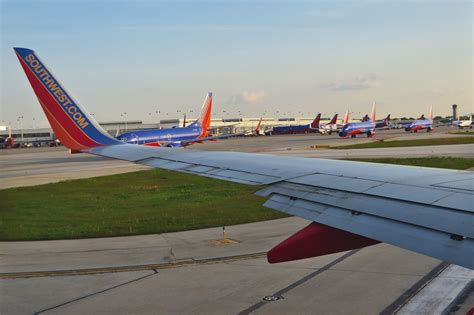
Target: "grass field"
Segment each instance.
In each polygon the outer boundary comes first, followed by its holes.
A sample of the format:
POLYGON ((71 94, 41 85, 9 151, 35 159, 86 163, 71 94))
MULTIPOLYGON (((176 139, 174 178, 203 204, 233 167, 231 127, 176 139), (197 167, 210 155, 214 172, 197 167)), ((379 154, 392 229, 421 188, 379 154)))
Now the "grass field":
POLYGON ((151 170, 124 174, 76 180, 30 187, 24 187, 0 190, 0 240, 25 240, 81 238, 160 233, 260 221, 285 217, 288 215, 262 207, 264 198, 254 195, 256 187, 163 170, 151 170))
POLYGON ((470 144, 474 143, 474 137, 450 137, 448 138, 420 139, 414 140, 377 141, 375 142, 355 144, 354 145, 334 146, 329 147, 332 149, 353 149, 374 148, 397 147, 425 146, 443 145, 466 144, 470 144))
MULTIPOLYGON (((238 184, 191 175, 162 170, 151 170, 124 174, 76 180, 30 187, 24 187, 0 190, 0 240, 36 240, 102 237, 160 233, 236 224, 281 218, 288 215, 262 207, 264 199, 253 194, 259 187, 238 184)), ((363 159, 367 161, 374 162, 462 169, 474 167, 474 159, 454 158, 415 158, 411 159, 363 159)))
POLYGON ((371 158, 357 159, 349 159, 355 161, 361 161, 379 163, 392 164, 405 165, 418 166, 450 169, 465 170, 474 167, 474 158, 467 158, 445 157, 426 157, 422 158, 377 158, 369 159, 371 158))
POLYGON ((474 130, 470 129, 460 129, 462 130, 454 131, 450 131, 449 134, 464 135, 474 135, 474 130))

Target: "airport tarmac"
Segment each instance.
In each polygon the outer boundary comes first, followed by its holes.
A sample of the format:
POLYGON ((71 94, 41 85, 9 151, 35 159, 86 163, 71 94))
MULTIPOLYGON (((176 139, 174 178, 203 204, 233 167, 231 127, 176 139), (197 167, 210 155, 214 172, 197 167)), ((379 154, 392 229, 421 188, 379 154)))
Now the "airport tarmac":
MULTIPOLYGON (((399 130, 392 130, 380 131, 375 138, 360 137, 355 139, 345 138, 340 138, 336 135, 324 136, 316 134, 286 135, 237 138, 232 138, 220 141, 196 144, 185 149, 193 149, 217 151, 234 151, 316 158, 341 158, 400 157, 446 156, 469 157, 474 157, 474 144, 412 147, 400 148, 362 149, 335 150, 324 148, 330 145, 334 145, 364 143, 369 141, 386 140, 422 139, 427 138, 453 137, 460 136, 445 133, 451 128, 446 128, 441 131, 412 134, 399 130)), ((127 162, 83 154, 71 154, 63 147, 56 148, 27 148, 7 150, 0 150, 0 162, 2 169, 0 176, 0 189, 16 187, 37 185, 69 179, 75 179, 115 174, 147 169, 148 167, 127 162)))
MULTIPOLYGON (((458 269, 435 259, 385 244, 381 244, 358 250, 299 261, 272 265, 266 262, 264 253, 309 223, 297 217, 228 227, 228 237, 236 241, 226 245, 218 245, 209 241, 221 238, 221 228, 155 235, 79 240, 33 242, 0 242, 0 314, 177 314, 348 314, 436 313, 442 310, 449 310, 456 314, 465 314, 472 306, 474 291, 472 270, 458 269)), ((70 155, 62 148, 36 150, 32 149, 10 150, 0 153, 2 168, 0 189, 10 187, 133 171, 145 168, 121 161, 113 161, 83 154, 70 155)), ((305 135, 241 138, 197 145, 196 149, 225 150, 326 157, 342 150, 310 150, 311 145, 345 141, 334 136, 311 135, 305 135)), ((433 147, 378 149, 364 153, 373 156, 422 156, 441 155, 474 156, 474 145, 450 145, 433 147)), ((431 137, 436 134, 400 134, 397 130, 378 133, 382 137, 431 137)), ((372 141, 365 138, 347 140, 349 142, 372 141)), ((353 157, 359 150, 343 150, 353 157)))

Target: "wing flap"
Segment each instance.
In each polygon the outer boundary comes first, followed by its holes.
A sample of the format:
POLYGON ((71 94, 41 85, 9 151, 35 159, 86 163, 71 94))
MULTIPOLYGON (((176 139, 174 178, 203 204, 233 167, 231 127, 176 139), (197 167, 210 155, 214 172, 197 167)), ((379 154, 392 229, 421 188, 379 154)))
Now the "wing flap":
POLYGON ((342 208, 316 203, 311 204, 307 201, 302 202, 295 200, 291 197, 277 194, 273 194, 264 206, 342 230, 404 248, 473 269, 474 267, 474 240, 471 238, 460 240, 453 239, 451 234, 431 229, 368 214, 351 211, 342 208))
MULTIPOLYGON (((375 216, 386 218, 391 220, 435 230, 439 230, 449 234, 461 235, 470 238, 474 238, 474 217, 471 213, 460 210, 454 210, 426 204, 416 204, 401 200, 396 200, 389 198, 383 198, 383 196, 375 196, 323 188, 311 187, 303 185, 290 184, 286 183, 279 183, 267 187, 256 194, 266 197, 275 194, 292 198, 295 205, 302 200, 329 207, 338 207, 350 212, 369 214, 375 216)), ((320 208, 315 205, 313 211, 319 212, 320 208)))

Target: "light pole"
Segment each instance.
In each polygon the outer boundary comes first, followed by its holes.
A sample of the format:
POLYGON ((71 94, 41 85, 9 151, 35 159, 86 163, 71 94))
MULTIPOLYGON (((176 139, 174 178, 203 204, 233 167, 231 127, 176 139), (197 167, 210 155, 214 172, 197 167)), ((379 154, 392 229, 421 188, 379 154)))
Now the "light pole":
POLYGON ((127 125, 126 117, 127 113, 125 112, 121 114, 121 116, 123 119, 125 127, 125 130, 128 130, 127 125))
POLYGON ((155 111, 157 118, 157 127, 159 124, 159 126, 161 130, 161 126, 159 118, 161 112, 158 110, 155 111))
POLYGON ((20 141, 23 142, 23 134, 22 123, 22 119, 25 117, 23 116, 18 116, 18 119, 17 119, 20 131, 20 137, 21 135, 20 141))

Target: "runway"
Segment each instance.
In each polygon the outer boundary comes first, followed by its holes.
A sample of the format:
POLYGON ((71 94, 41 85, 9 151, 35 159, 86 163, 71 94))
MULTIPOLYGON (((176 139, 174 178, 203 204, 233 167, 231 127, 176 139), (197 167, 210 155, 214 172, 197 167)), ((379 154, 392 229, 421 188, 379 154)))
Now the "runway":
MULTIPOLYGON (((362 249, 294 262, 271 265, 266 262, 264 253, 309 223, 297 217, 277 220, 227 227, 228 237, 235 241, 227 245, 217 245, 211 241, 222 237, 220 228, 155 235, 94 239, 32 242, 0 242, 0 314, 76 314, 80 313, 101 314, 250 314, 385 314, 432 313, 438 309, 451 310, 453 314, 465 314, 472 305, 473 295, 467 284, 474 279, 474 272, 467 270, 453 270, 446 264, 438 260, 385 244, 380 244, 362 249), (428 292, 444 292, 443 288, 451 292, 442 299, 423 304, 414 298, 428 292)), ((0 189, 139 170, 146 168, 121 161, 114 161, 82 154, 69 155, 63 148, 34 151, 30 149, 0 151, 2 166, 0 189)), ((192 146, 197 149, 212 150, 230 150, 327 158, 338 158, 359 156, 419 156, 448 155, 474 157, 474 145, 454 145, 431 147, 343 150, 316 150, 309 148, 315 144, 341 143, 341 138, 306 135, 242 138, 192 146)), ((432 134, 399 134, 400 130, 380 133, 380 137, 432 137, 432 134)), ((366 138, 348 139, 348 143, 370 141, 366 138)))

